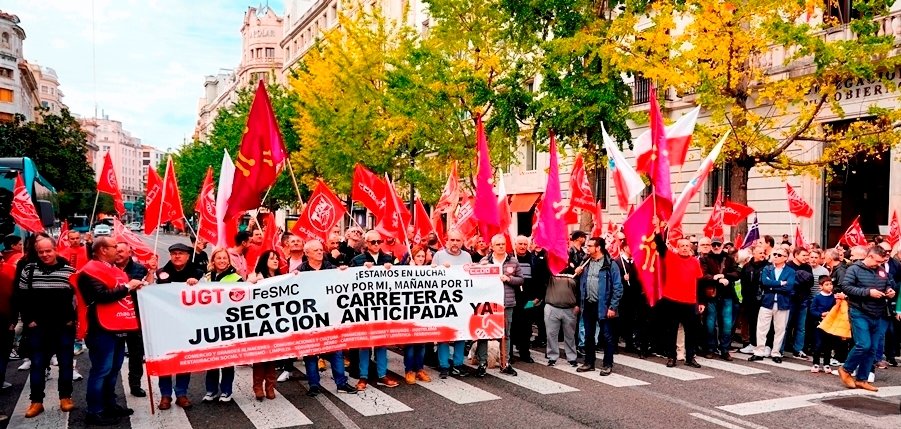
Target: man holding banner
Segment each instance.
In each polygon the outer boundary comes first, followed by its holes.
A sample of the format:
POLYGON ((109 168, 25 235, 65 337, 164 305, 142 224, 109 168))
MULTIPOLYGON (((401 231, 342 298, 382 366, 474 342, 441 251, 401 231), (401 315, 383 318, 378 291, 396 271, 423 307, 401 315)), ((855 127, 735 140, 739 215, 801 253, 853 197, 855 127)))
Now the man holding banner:
MULTIPOLYGON (((519 262, 514 256, 506 253, 506 238, 502 235, 498 234, 491 238, 491 253, 481 260, 481 264, 490 264, 499 266, 501 270, 500 278, 503 283, 504 291, 504 311, 505 321, 504 336, 505 346, 502 351, 506 359, 502 359, 502 367, 501 372, 515 377, 517 373, 509 362, 512 347, 510 337, 514 310, 516 306, 516 294, 521 292, 524 280, 519 262)), ((476 376, 483 377, 487 374, 488 350, 488 340, 478 340, 476 352, 479 363, 476 376)))
MULTIPOLYGON (((453 341, 454 352, 451 366, 450 359, 450 349, 451 343, 438 343, 437 350, 439 369, 439 377, 445 380, 449 374, 459 377, 464 377, 469 374, 464 365, 464 358, 465 340, 453 341)), ((438 251, 433 257, 432 264, 438 266, 443 266, 449 268, 454 265, 461 266, 471 263, 471 255, 464 252, 462 248, 464 237, 462 233, 458 230, 453 229, 447 232, 446 244, 446 248, 438 251)))

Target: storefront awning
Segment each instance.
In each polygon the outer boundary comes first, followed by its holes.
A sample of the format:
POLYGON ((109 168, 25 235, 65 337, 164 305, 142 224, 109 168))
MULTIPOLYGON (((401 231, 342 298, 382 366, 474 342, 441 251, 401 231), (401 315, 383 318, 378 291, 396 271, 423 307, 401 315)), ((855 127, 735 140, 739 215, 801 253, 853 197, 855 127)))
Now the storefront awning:
POLYGON ((526 212, 530 211, 537 200, 541 195, 541 193, 525 193, 521 194, 512 194, 510 202, 510 208, 511 212, 526 212))

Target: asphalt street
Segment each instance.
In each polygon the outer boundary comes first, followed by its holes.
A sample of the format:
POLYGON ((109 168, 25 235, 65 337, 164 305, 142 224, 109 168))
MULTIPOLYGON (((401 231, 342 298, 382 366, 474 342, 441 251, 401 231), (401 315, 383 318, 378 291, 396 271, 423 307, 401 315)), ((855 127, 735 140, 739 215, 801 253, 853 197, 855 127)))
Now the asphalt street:
MULTIPOLYGON (((660 356, 643 360, 627 353, 615 356, 614 374, 606 378, 594 373, 578 373, 564 362, 548 368, 541 349, 531 352, 537 363, 514 365, 520 375, 512 377, 491 369, 487 377, 439 380, 435 371, 431 371, 433 382, 389 388, 371 385, 363 395, 337 394, 328 371, 323 373, 323 385, 329 392, 311 399, 304 381, 291 380, 278 384, 277 400, 258 402, 252 398, 249 367, 238 367, 234 398, 231 403, 202 404, 203 374, 193 374, 188 395, 195 405, 186 411, 177 407, 151 415, 149 399, 127 395, 120 382, 119 398, 137 413, 128 420, 123 420, 118 428, 271 428, 294 427, 336 428, 634 428, 878 428, 901 428, 901 368, 878 370, 875 384, 881 388, 876 394, 843 388, 836 375, 811 374, 809 361, 787 357, 781 365, 769 361, 747 362, 747 356, 736 353, 734 362, 700 360, 703 368, 666 368, 660 356)), ((21 361, 12 361, 7 368, 7 379, 14 387, 0 391, 0 412, 12 416, 0 428, 84 428, 85 381, 75 382, 74 400, 78 408, 67 414, 59 410, 55 367, 46 388, 45 413, 29 420, 22 416, 29 403, 26 371, 15 370, 21 361)), ((389 353, 389 371, 400 379, 404 373, 398 348, 389 353)), ((175 241, 188 241, 183 237, 160 235, 158 247, 163 250, 175 241)), ((90 364, 87 353, 77 357, 77 369, 87 377, 90 364)))

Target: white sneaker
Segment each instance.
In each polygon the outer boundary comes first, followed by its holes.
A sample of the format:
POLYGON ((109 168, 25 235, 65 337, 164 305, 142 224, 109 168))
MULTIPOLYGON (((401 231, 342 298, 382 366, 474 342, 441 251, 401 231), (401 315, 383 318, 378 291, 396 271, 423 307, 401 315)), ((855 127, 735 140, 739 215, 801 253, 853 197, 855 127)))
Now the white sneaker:
POLYGON ((207 392, 205 396, 202 398, 202 402, 213 402, 219 399, 220 395, 217 393, 207 392))
POLYGON ((833 358, 831 358, 830 361, 830 366, 838 366, 842 364, 842 363, 833 358))
POLYGON ((56 356, 52 356, 50 360, 50 365, 53 366, 58 366, 58 361, 56 356))
POLYGON ((749 344, 738 351, 741 353, 746 354, 753 354, 755 348, 754 346, 749 344))
POLYGON ((873 383, 875 380, 875 373, 871 372, 870 372, 868 377, 867 380, 869 383, 873 383))
POLYGON ((764 356, 770 356, 772 355, 772 351, 771 347, 768 347, 768 346, 764 348, 764 356))
POLYGON ((73 381, 79 381, 84 379, 83 375, 79 373, 76 369, 73 369, 73 381))
POLYGON ((284 382, 289 380, 291 373, 288 371, 284 371, 278 376, 277 381, 278 382, 284 382))
POLYGON ((231 402, 232 400, 231 394, 223 394, 219 397, 219 401, 222 402, 231 402))
POLYGON ((821 370, 820 366, 816 364, 813 364, 811 368, 811 373, 819 373, 821 370))
POLYGON ((824 365, 823 368, 823 372, 825 372, 827 374, 831 374, 832 372, 831 366, 829 365, 824 365))
POLYGON ((0 389, 2 389, 4 390, 9 388, 12 387, 12 384, 8 382, 3 382, 2 386, 0 386, 0 389))
POLYGON ((794 354, 794 357, 800 359, 807 359, 808 357, 808 355, 802 351, 798 351, 798 352, 794 354))
POLYGON ((31 361, 29 358, 25 358, 23 362, 18 368, 18 370, 25 371, 30 370, 31 366, 31 361))

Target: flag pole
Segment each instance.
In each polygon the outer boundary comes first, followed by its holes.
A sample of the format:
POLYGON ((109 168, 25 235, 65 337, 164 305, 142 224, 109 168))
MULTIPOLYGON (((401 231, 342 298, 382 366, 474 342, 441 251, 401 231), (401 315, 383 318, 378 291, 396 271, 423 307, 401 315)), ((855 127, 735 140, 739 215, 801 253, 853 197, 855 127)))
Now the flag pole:
POLYGON ((289 158, 286 162, 295 192, 297 193, 298 199, 301 206, 305 203, 304 202, 301 196, 295 174, 292 167, 289 158))
MULTIPOLYGON (((199 239, 199 238, 196 231, 194 230, 186 216, 183 217, 183 218, 187 227, 191 232, 195 238, 195 244, 197 239, 199 239)), ((192 251, 191 262, 193 265, 195 254, 196 256, 196 250, 192 251)), ((198 229, 199 231, 199 227, 198 225, 198 229)))
POLYGON ((96 192, 95 201, 93 207, 91 216, 89 220, 89 228, 94 222, 94 218, 96 214, 96 210, 98 205, 100 191, 98 189, 96 192))

